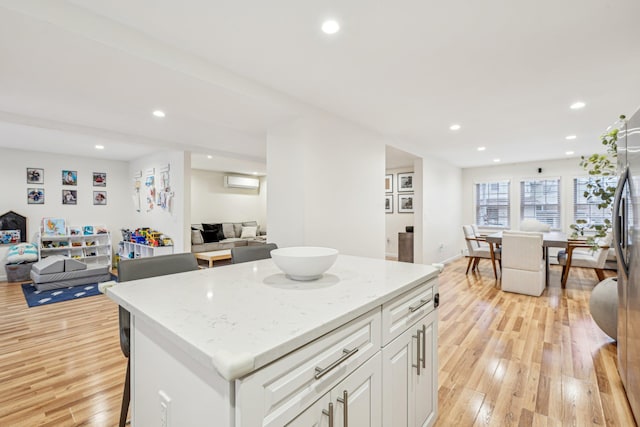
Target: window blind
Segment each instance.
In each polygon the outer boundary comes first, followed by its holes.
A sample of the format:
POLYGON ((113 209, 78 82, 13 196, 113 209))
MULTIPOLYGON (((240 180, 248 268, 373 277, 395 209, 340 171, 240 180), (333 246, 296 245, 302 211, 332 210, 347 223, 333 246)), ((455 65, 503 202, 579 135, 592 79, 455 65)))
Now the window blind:
POLYGON ((604 224, 605 218, 612 221, 612 208, 601 209, 597 206, 602 201, 600 197, 596 196, 586 197, 585 192, 589 190, 589 186, 595 184, 597 180, 602 180, 602 184, 608 187, 613 192, 617 184, 618 178, 615 176, 599 176, 595 177, 591 177, 575 178, 573 187, 574 223, 579 219, 586 220, 588 225, 595 224, 604 224))
POLYGON ((560 215, 560 179, 547 179, 539 180, 533 179, 521 181, 521 192, 520 215, 521 221, 525 219, 535 219, 543 223, 550 225, 552 229, 560 229, 561 216, 560 215))
POLYGON ((480 226, 491 227, 509 227, 510 201, 509 181, 499 181, 495 182, 476 183, 476 194, 475 206, 476 216, 476 224, 480 226))

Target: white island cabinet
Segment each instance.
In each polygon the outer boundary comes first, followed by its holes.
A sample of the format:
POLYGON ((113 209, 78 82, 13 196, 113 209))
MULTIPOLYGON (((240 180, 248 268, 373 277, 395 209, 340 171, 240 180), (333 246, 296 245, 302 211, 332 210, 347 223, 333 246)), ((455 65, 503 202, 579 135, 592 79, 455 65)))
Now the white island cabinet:
POLYGON ((310 282, 294 282, 280 272, 270 259, 123 283, 108 289, 108 296, 132 313, 131 373, 132 377, 132 425, 137 426, 227 426, 232 427, 279 426, 392 427, 433 425, 437 414, 437 308, 439 301, 436 269, 428 266, 340 255, 335 265, 318 280, 310 282))

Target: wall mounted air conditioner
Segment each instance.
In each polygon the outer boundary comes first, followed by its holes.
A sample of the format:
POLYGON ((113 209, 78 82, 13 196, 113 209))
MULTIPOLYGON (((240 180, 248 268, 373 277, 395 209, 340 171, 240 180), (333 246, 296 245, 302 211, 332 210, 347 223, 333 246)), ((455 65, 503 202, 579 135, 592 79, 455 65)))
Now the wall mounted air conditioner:
POLYGON ((258 178, 241 176, 225 175, 224 178, 224 183, 225 187, 234 188, 255 189, 259 189, 260 182, 258 178))

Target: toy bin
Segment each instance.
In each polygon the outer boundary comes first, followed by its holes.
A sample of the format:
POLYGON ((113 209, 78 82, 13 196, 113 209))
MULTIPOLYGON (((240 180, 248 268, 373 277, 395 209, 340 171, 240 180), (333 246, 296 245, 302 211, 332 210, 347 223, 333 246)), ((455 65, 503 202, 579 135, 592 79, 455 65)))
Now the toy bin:
POLYGON ((30 273, 33 262, 28 263, 14 264, 6 264, 5 269, 7 277, 7 282, 25 282, 31 280, 30 273))

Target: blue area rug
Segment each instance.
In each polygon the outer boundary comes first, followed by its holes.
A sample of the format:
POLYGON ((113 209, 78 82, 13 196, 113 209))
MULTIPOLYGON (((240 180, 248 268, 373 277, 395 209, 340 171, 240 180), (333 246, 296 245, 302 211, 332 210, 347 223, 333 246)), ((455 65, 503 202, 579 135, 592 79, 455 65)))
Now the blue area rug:
MULTIPOLYGON (((21 285, 27 303, 29 307, 40 306, 59 302, 93 296, 101 294, 98 288, 98 283, 79 285, 71 287, 41 291, 38 291, 32 283, 26 283, 21 285)), ((116 276, 112 276, 112 280, 116 280, 116 276)))

